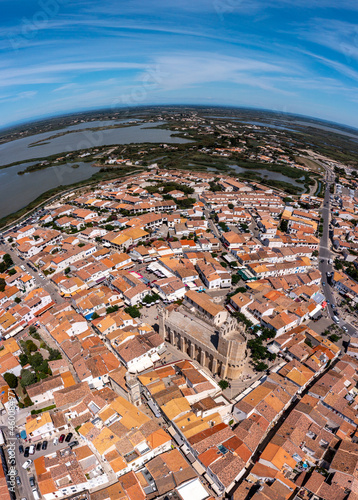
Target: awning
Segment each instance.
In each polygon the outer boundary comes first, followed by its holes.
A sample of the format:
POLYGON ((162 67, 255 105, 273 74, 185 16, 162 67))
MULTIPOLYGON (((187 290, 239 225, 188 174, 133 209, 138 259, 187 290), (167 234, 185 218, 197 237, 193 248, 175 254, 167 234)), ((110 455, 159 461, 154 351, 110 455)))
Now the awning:
POLYGON ((147 369, 152 368, 154 367, 153 363, 149 357, 147 357, 142 360, 141 360, 131 367, 130 367, 129 371, 132 372, 132 370, 134 370, 139 373, 147 369))

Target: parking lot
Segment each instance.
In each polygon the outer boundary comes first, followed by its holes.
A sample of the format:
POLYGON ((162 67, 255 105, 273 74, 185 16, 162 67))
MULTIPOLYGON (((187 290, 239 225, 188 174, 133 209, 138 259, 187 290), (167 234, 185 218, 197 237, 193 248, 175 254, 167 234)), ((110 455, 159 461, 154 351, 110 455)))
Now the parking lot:
MULTIPOLYGON (((25 498, 28 500, 32 500, 34 497, 32 490, 34 488, 38 489, 34 463, 34 461, 42 456, 49 455, 68 447, 69 442, 64 441, 55 445, 54 443, 55 435, 50 438, 41 440, 36 442, 28 440, 20 439, 16 440, 15 452, 16 468, 18 478, 16 488, 16 498, 25 498), (34 453, 26 457, 19 450, 19 446, 23 446, 24 449, 32 445, 35 447, 34 453), (29 467, 25 469, 22 466, 26 461, 31 460, 29 467), (42 449, 42 445, 44 441, 48 442, 46 449, 42 449), (34 477, 34 486, 30 486, 30 478, 34 477), (38 451, 36 448, 38 443, 40 443, 41 447, 38 451), (21 484, 17 484, 19 480, 21 484)), ((77 434, 74 434, 70 441, 78 440, 77 434)), ((6 436, 7 429, 2 428, 6 436)), ((8 443, 12 442, 8 436, 7 441, 8 443)), ((68 435, 67 431, 64 435, 68 435)), ((57 437, 58 440, 60 434, 57 437)))

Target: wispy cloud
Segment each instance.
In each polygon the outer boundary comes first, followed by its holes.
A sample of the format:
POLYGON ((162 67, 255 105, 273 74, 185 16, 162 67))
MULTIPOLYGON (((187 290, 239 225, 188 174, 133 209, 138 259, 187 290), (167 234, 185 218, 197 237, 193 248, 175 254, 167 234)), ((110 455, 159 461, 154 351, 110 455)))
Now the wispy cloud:
POLYGON ((352 21, 358 9, 358 2, 349 0, 278 0, 271 2, 260 0, 182 0, 176 3, 165 0, 132 0, 128 2, 88 0, 65 1, 54 15, 43 16, 43 22, 38 21, 40 5, 34 1, 0 0, 5 13, 0 36, 0 78, 2 115, 8 119, 54 112, 66 112, 74 109, 130 103, 207 102, 264 106, 301 113, 308 111, 326 117, 335 113, 358 124, 354 104, 355 88, 358 77, 358 27, 352 21), (26 11, 23 16, 21 5, 26 11))

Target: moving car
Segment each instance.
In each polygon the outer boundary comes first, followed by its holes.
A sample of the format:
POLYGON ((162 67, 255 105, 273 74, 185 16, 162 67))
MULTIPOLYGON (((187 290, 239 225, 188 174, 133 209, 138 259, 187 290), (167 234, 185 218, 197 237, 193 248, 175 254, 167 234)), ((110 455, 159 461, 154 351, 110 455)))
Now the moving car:
POLYGON ((340 320, 337 315, 334 315, 333 317, 333 321, 338 324, 339 324, 340 320))
POLYGON ((346 332, 348 332, 348 328, 346 326, 342 326, 342 329, 346 332))
POLYGON ((26 461, 22 466, 25 470, 26 469, 32 464, 32 460, 30 459, 26 461))

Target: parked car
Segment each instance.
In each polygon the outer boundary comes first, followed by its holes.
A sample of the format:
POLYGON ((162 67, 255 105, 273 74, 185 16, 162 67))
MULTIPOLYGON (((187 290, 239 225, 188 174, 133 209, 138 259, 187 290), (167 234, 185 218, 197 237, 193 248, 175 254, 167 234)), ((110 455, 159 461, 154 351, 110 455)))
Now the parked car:
POLYGON ((30 476, 29 478, 29 482, 32 489, 33 488, 35 487, 35 478, 34 476, 30 476))
POLYGON ((38 443, 37 443, 36 447, 36 451, 39 451, 41 448, 42 443, 40 442, 38 443))
POLYGON ((24 456, 25 458, 29 457, 29 451, 30 447, 26 447, 24 452, 24 456))
POLYGON ((59 439, 59 443, 63 443, 64 439, 65 439, 65 435, 63 434, 62 434, 59 439))
POLYGON ((30 459, 25 462, 24 463, 22 466, 25 470, 26 469, 32 464, 32 460, 30 459))
POLYGON ((66 442, 70 442, 73 435, 73 433, 69 433, 66 437, 65 440, 66 442))
POLYGON ((78 445, 80 443, 76 440, 74 441, 73 441, 69 443, 69 447, 72 448, 78 445))
POLYGON ((17 485, 21 485, 21 480, 19 476, 16 476, 15 479, 17 485))
POLYGON ((54 437, 53 444, 54 445, 56 446, 58 444, 59 440, 57 437, 55 439, 54 437))
POLYGON ((42 444, 42 450, 46 450, 48 445, 48 441, 45 440, 42 444))
POLYGON ((40 497, 38 492, 36 488, 32 490, 32 493, 35 500, 40 500, 40 497))
POLYGON ((35 452, 35 446, 33 445, 31 445, 29 449, 29 454, 33 455, 35 452))
POLYGON ((23 445, 19 445, 19 453, 22 454, 24 453, 24 449, 23 445))

